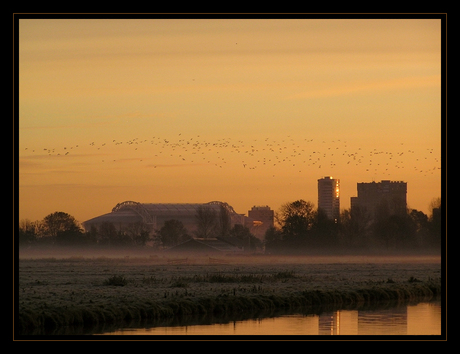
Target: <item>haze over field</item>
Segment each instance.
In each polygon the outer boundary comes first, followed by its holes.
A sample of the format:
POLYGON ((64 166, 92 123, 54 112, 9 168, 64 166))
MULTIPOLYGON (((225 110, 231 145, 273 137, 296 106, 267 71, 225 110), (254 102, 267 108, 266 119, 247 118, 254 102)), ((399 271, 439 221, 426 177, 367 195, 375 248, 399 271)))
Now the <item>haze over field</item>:
POLYGON ((317 179, 328 175, 341 180, 341 208, 349 208, 350 197, 356 195, 356 183, 386 180, 401 180, 408 183, 407 206, 428 213, 429 202, 441 192, 441 19, 408 19, 124 19, 19 19, 19 219, 38 220, 55 211, 65 211, 81 222, 111 210, 117 203, 127 200, 141 202, 164 203, 225 201, 240 213, 246 213, 254 205, 268 205, 276 211, 284 202, 302 199, 317 203, 317 179))

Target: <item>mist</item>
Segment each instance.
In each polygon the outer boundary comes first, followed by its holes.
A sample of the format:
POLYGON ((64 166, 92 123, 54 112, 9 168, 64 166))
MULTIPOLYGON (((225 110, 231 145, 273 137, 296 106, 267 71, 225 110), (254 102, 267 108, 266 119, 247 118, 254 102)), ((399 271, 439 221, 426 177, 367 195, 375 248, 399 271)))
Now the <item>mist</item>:
POLYGON ((392 263, 419 262, 441 262, 441 252, 435 249, 413 250, 395 250, 391 251, 378 249, 370 250, 313 250, 307 251, 302 254, 246 254, 242 253, 237 255, 213 252, 177 252, 169 250, 163 251, 148 249, 95 248, 79 247, 61 247, 57 246, 49 247, 20 248, 18 253, 19 259, 48 259, 63 260, 67 259, 84 260, 110 259, 124 263, 170 264, 187 265, 210 265, 215 264, 219 265, 296 264, 335 263, 392 263))

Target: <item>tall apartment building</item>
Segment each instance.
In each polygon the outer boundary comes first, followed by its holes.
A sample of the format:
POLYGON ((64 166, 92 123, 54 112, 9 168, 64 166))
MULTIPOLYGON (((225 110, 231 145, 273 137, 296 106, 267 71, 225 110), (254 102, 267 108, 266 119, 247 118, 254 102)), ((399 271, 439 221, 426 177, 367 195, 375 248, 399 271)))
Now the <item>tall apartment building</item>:
POLYGON ((248 218, 253 220, 253 226, 252 231, 255 236, 261 238, 265 235, 266 230, 274 226, 274 211, 268 206, 253 206, 251 210, 248 211, 248 218))
POLYGON ((371 220, 374 220, 379 217, 387 217, 391 215, 405 215, 407 206, 407 182, 398 181, 382 180, 381 182, 361 183, 357 183, 357 197, 351 197, 351 206, 352 212, 358 208, 363 211, 366 211, 371 220))
POLYGON ((325 178, 318 179, 318 209, 322 209, 327 215, 329 219, 336 221, 339 219, 340 213, 340 179, 334 179, 329 176, 323 177, 325 178))

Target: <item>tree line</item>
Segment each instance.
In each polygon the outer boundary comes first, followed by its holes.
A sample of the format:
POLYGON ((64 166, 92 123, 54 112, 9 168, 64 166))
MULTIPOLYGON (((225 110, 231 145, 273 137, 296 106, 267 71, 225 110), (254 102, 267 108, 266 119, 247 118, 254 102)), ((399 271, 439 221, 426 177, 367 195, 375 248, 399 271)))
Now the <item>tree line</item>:
POLYGON ((360 250, 378 249, 393 250, 441 249, 441 221, 440 208, 441 200, 438 198, 433 200, 430 206, 432 212, 430 217, 419 210, 409 209, 402 215, 393 215, 383 212, 372 218, 368 211, 358 207, 341 211, 340 217, 337 221, 329 219, 324 211, 320 209, 315 209, 314 204, 308 201, 300 200, 284 204, 276 214, 277 225, 267 230, 264 240, 265 251, 269 253, 302 252, 309 250, 335 250, 339 249, 360 250))
POLYGON ((193 238, 221 238, 236 242, 246 250, 255 251, 264 249, 266 253, 300 253, 312 250, 329 250, 346 249, 353 250, 382 249, 386 250, 405 249, 409 250, 426 249, 439 249, 441 245, 441 232, 440 197, 431 203, 431 216, 414 209, 409 209, 402 215, 389 215, 383 212, 372 219, 367 211, 358 208, 342 210, 338 221, 330 220, 324 211, 316 208, 312 202, 302 200, 286 203, 275 213, 276 225, 267 230, 262 241, 254 236, 247 227, 239 224, 231 225, 230 215, 223 206, 217 211, 206 206, 197 209, 196 218, 196 229, 190 233, 180 220, 173 219, 167 220, 159 229, 153 230, 143 222, 127 224, 121 227, 107 221, 85 232, 74 217, 64 212, 53 212, 40 221, 20 220, 18 236, 20 247, 32 247, 38 245, 76 246, 127 247, 150 247, 158 250, 172 247, 193 238))
POLYGON ((66 212, 55 212, 48 215, 41 221, 32 221, 25 219, 20 221, 18 233, 19 247, 46 246, 96 246, 113 248, 128 247, 150 247, 157 250, 173 247, 194 237, 206 239, 217 237, 236 240, 246 250, 255 250, 262 247, 262 242, 253 235, 247 227, 237 224, 232 227, 229 213, 222 205, 219 211, 203 205, 196 212, 196 229, 190 233, 181 221, 174 219, 166 220, 160 229, 153 230, 146 224, 142 222, 131 223, 118 226, 110 222, 104 222, 97 226, 92 225, 88 231, 83 230, 75 218, 66 212))
POLYGON ((107 222, 102 223, 97 227, 93 226, 87 231, 84 230, 73 216, 64 212, 55 212, 45 216, 44 220, 36 221, 32 221, 25 219, 19 222, 18 237, 19 247, 48 246, 97 246, 119 247, 136 246, 144 246, 151 240, 150 231, 146 224, 139 222, 130 224, 117 228, 113 223, 107 222))

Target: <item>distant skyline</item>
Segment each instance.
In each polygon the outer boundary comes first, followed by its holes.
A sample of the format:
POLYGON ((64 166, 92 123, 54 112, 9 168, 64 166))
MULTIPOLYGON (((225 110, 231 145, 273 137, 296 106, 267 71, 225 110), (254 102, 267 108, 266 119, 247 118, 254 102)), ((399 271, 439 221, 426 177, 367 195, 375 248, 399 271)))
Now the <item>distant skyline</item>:
POLYGON ((200 203, 216 200, 227 202, 239 213, 246 213, 255 205, 267 205, 275 211, 284 203, 300 199, 309 200, 317 206, 317 179, 327 176, 340 179, 340 209, 350 208, 350 197, 357 195, 356 183, 386 180, 407 182, 407 205, 427 213, 430 200, 441 195, 441 108, 444 104, 441 95, 441 19, 167 19, 19 19, 19 132, 19 219, 39 220, 55 211, 65 211, 81 222, 110 211, 117 203, 129 200, 145 203, 200 203))

